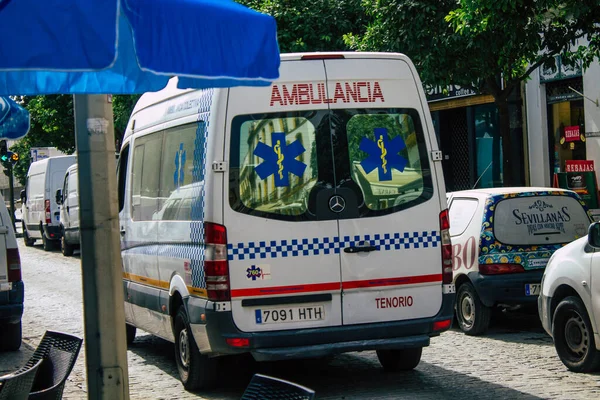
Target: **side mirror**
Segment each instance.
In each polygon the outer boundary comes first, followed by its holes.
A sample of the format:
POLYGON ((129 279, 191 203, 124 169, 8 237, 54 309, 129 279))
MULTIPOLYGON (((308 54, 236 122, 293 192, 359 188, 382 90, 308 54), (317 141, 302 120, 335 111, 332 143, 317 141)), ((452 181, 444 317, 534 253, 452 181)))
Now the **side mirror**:
POLYGON ((588 244, 593 247, 596 248, 600 248, 600 223, 598 222, 594 222, 589 226, 588 233, 588 244))
POLYGON ((60 189, 59 188, 56 192, 55 199, 56 197, 56 203, 59 205, 63 204, 62 203, 62 190, 60 189))
POLYGON ((26 199, 26 192, 25 190, 21 190, 20 195, 21 200, 23 203, 26 199))

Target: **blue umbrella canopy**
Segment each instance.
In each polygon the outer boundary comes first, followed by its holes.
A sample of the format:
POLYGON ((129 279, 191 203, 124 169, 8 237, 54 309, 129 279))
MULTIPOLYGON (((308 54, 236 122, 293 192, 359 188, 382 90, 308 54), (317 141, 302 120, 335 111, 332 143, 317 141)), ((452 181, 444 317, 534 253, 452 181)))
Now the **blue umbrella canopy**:
POLYGON ((14 140, 24 137, 28 132, 30 128, 30 116, 29 111, 19 105, 9 97, 4 96, 0 96, 0 138, 14 140))
POLYGON ((171 76, 179 76, 179 88, 191 88, 268 85, 279 76, 279 52, 276 37, 276 23, 272 17, 257 12, 228 0, 0 0, 0 79, 0 94, 25 95, 58 93, 87 94, 111 93, 116 95, 161 90, 171 76))

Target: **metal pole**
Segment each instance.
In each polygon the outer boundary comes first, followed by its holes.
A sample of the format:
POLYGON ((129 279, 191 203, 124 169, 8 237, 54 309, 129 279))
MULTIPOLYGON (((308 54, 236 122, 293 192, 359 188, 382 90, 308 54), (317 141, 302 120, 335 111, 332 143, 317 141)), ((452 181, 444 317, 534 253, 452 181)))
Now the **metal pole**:
POLYGON ((74 102, 80 207, 81 254, 84 308, 85 346, 88 388, 88 399, 129 399, 129 394, 122 272, 118 218, 118 209, 114 138, 114 128, 112 106, 106 95, 74 95, 74 102))
POLYGON ((12 162, 9 165, 9 188, 10 204, 11 218, 12 222, 13 230, 16 231, 15 216, 14 192, 14 170, 12 162))

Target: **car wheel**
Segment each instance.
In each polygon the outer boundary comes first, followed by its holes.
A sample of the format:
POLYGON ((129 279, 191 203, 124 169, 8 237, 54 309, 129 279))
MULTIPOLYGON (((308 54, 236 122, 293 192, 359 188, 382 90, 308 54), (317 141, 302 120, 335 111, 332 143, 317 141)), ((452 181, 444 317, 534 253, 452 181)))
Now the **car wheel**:
POLYGON ((385 371, 391 372, 406 371, 414 369, 419 364, 422 353, 422 347, 417 348, 401 349, 395 349, 377 350, 376 353, 379 361, 385 371))
POLYGON ((126 334, 127 344, 130 345, 134 342, 136 335, 136 327, 132 325, 128 324, 126 324, 126 334))
POLYGON ((576 372, 589 372, 597 370, 600 365, 600 353, 596 349, 593 332, 588 314, 584 305, 580 299, 574 296, 570 296, 561 301, 554 312, 552 328, 552 333, 556 350, 559 357, 565 366, 570 370, 576 372))
POLYGON ((22 338, 22 326, 21 321, 17 322, 19 323, 7 324, 3 327, 3 331, 2 333, 3 339, 0 343, 1 349, 7 351, 14 351, 18 350, 21 346, 22 338))
POLYGON ((53 250, 54 244, 52 240, 47 239, 44 233, 42 233, 42 240, 43 248, 45 251, 49 251, 53 250))
POLYGON ((195 390, 208 388, 212 386, 216 383, 217 375, 217 366, 218 362, 217 358, 210 358, 200 353, 191 332, 189 321, 185 308, 181 305, 176 315, 174 323, 175 349, 175 356, 180 377, 184 387, 187 390, 195 390))
POLYGON ((66 240, 64 234, 61 239, 61 250, 63 255, 66 256, 72 256, 74 252, 74 246, 70 245, 66 240))
POLYGON ((484 305, 481 301, 474 287, 470 282, 465 282, 459 288, 457 294, 457 299, 455 307, 458 324, 460 328, 465 334, 474 336, 482 334, 488 329, 491 317, 491 308, 484 305))
POLYGON ((34 245, 35 240, 30 238, 27 231, 24 222, 22 225, 24 242, 27 247, 30 247, 34 245))

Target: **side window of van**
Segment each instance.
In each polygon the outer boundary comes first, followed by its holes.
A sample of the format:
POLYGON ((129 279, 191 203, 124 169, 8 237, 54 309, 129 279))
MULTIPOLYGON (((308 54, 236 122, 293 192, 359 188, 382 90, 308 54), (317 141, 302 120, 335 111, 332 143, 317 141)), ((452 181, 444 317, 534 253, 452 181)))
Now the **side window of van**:
POLYGON ((128 162, 129 152, 129 145, 126 145, 121 152, 119 159, 117 168, 118 184, 118 192, 119 208, 119 212, 123 211, 124 205, 125 195, 126 179, 128 162))
POLYGON ((162 132, 158 132, 136 139, 135 144, 133 161, 132 192, 132 219, 139 221, 152 220, 154 215, 159 209, 159 184, 162 140, 163 136, 162 132))
POLYGON ((450 236, 458 236, 464 233, 476 212, 478 205, 478 199, 457 198, 452 201, 449 209, 450 225, 450 236))
POLYGON ((359 185, 364 196, 366 208, 375 211, 410 207, 430 198, 432 194, 431 172, 429 167, 428 154, 417 110, 405 109, 383 110, 369 110, 368 113, 348 112, 346 127, 352 179, 359 185))
POLYGON ((162 154, 162 164, 160 178, 159 210, 153 219, 164 220, 192 220, 192 200, 201 197, 201 185, 196 183, 204 181, 204 165, 202 158, 204 146, 204 136, 205 123, 201 121, 171 128, 165 131, 165 142, 162 154))
POLYGON ((76 196, 77 189, 78 185, 78 173, 76 169, 69 174, 68 179, 68 186, 67 191, 65 195, 76 196))
POLYGON ((292 218, 302 215, 307 211, 309 193, 317 180, 317 154, 315 142, 315 126, 312 120, 301 115, 281 114, 263 115, 259 118, 236 117, 237 121, 232 143, 232 173, 237 182, 236 191, 230 193, 230 204, 240 204, 238 211, 252 214, 257 211, 262 213, 275 214, 292 218))

